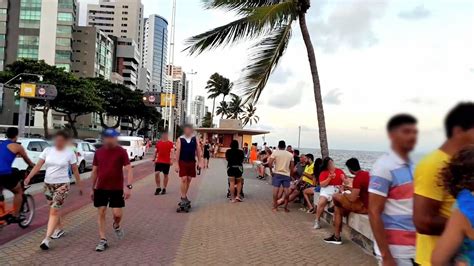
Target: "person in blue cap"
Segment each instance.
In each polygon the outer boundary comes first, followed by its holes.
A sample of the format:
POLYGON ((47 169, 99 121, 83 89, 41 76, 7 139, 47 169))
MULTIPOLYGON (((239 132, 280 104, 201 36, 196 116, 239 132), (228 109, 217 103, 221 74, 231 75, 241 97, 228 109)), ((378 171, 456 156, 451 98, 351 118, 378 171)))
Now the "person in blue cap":
POLYGON ((100 252, 105 250, 108 246, 107 239, 105 233, 107 207, 111 208, 113 213, 113 229, 118 239, 123 239, 124 233, 121 224, 123 214, 122 209, 125 205, 125 200, 130 198, 132 188, 133 176, 133 172, 127 152, 118 143, 118 136, 121 134, 114 129, 109 128, 103 131, 102 136, 104 145, 96 151, 93 162, 92 177, 92 190, 91 195, 95 207, 98 208, 98 220, 100 241, 96 247, 96 251, 100 252), (127 181, 124 185, 124 168, 127 173, 127 181))

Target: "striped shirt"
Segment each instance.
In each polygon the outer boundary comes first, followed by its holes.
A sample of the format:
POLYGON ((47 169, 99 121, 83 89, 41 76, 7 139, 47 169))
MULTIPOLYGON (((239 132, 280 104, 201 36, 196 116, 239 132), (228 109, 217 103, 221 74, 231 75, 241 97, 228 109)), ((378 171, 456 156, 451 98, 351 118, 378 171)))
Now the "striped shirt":
MULTIPOLYGON (((415 258, 416 231, 413 221, 413 164, 402 159, 394 152, 392 151, 378 158, 372 169, 368 193, 373 193, 387 198, 382 216, 385 230, 385 234, 391 253, 394 258, 415 258)), ((375 245, 375 251, 377 255, 381 255, 376 242, 375 245)))

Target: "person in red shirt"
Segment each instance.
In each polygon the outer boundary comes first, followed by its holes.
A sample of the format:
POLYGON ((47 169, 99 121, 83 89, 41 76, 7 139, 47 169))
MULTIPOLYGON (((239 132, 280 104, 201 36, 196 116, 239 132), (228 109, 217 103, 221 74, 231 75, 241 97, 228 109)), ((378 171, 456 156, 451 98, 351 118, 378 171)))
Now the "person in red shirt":
POLYGON ((359 162, 356 158, 351 158, 345 163, 350 172, 355 175, 353 180, 352 189, 349 191, 345 191, 342 193, 337 193, 333 195, 333 199, 335 207, 334 218, 334 234, 323 240, 327 243, 338 244, 342 244, 341 234, 342 226, 342 217, 347 215, 351 212, 362 214, 368 214, 368 189, 370 178, 369 172, 361 169, 359 162))
POLYGON ((96 151, 93 162, 93 167, 91 176, 92 182, 92 187, 91 198, 93 199, 94 205, 98 210, 98 220, 100 241, 96 247, 96 251, 104 251, 108 246, 105 232, 107 207, 111 208, 113 213, 113 229, 118 239, 124 238, 124 232, 120 225, 122 218, 122 208, 125 207, 125 199, 130 198, 132 188, 133 176, 133 171, 126 150, 119 145, 117 137, 121 134, 113 129, 106 129, 102 134, 104 145, 96 151), (127 173, 127 183, 124 190, 124 167, 127 173))
POLYGON ((320 192, 317 209, 315 222, 313 228, 317 229, 321 228, 320 223, 320 218, 327 204, 332 201, 332 196, 338 191, 338 187, 342 185, 345 178, 344 172, 340 169, 335 167, 334 161, 330 157, 326 157, 323 161, 321 169, 322 171, 319 176, 320 192))
POLYGON ((167 132, 162 132, 160 140, 156 144, 155 150, 155 154, 153 159, 155 163, 155 181, 157 187, 155 191, 155 195, 166 194, 166 190, 168 183, 168 178, 170 167, 172 163, 171 161, 171 157, 174 150, 174 146, 173 142, 169 141, 167 132), (163 179, 163 188, 161 188, 161 183, 160 172, 163 173, 164 178, 163 179))

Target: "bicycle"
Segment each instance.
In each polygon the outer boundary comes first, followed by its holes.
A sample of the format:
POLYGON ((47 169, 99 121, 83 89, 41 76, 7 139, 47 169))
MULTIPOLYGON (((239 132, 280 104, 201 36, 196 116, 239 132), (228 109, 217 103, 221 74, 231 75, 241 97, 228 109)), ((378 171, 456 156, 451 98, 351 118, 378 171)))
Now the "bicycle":
MULTIPOLYGON (((21 220, 17 223, 19 227, 24 229, 28 227, 32 222, 34 218, 35 214, 35 202, 33 196, 29 194, 25 193, 27 189, 31 187, 31 185, 25 186, 24 183, 24 177, 19 180, 22 187, 23 194, 22 197, 23 198, 20 213, 21 220)), ((0 231, 4 227, 8 225, 17 222, 13 218, 13 213, 14 211, 13 207, 7 210, 1 187, 0 190, 0 231)), ((29 172, 25 171, 23 176, 26 177, 29 172)))

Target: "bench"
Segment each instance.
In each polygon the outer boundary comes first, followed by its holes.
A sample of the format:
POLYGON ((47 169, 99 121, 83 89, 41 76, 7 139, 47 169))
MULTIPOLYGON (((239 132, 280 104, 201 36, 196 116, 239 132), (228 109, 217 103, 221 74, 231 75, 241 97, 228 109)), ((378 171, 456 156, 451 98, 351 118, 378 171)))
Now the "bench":
MULTIPOLYGON (((350 239, 355 243, 361 247, 370 254, 373 254, 374 240, 368 216, 369 215, 365 215, 352 213, 348 217, 343 218, 343 224, 342 233, 346 238, 350 239)), ((333 214, 326 210, 322 217, 330 224, 333 225, 333 214)))

